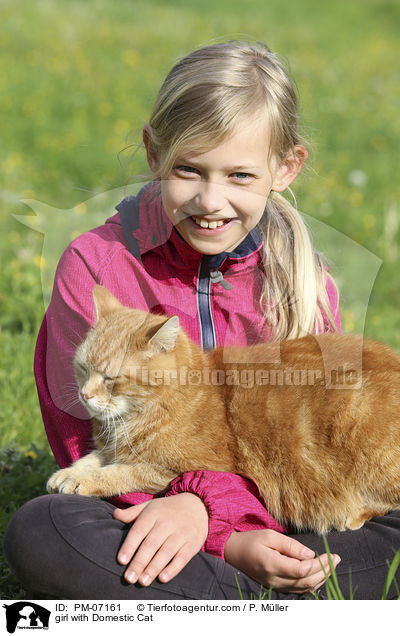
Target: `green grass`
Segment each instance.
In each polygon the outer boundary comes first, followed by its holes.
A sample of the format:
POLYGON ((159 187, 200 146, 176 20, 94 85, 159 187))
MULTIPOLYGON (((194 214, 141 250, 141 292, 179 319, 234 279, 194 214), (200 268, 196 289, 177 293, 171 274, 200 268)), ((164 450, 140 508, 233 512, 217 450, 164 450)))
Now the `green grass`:
MULTIPOLYGON (((56 466, 55 462, 48 452, 33 444, 26 450, 22 450, 14 443, 0 449, 0 529, 4 530, 10 518, 27 500, 44 494, 46 481, 56 466)), ((0 550, 0 598, 5 599, 22 599, 26 598, 24 591, 10 571, 3 555, 0 550)))
MULTIPOLYGON (((325 582, 326 596, 328 600, 353 600, 357 599, 357 588, 353 588, 351 570, 348 574, 349 580, 349 592, 348 597, 345 596, 340 586, 336 572, 332 561, 330 549, 326 537, 323 537, 325 549, 328 556, 329 571, 330 575, 321 564, 325 576, 326 584, 325 582)), ((396 574, 400 564, 400 549, 398 549, 391 562, 387 562, 388 572, 382 592, 381 600, 387 600, 392 584, 396 590, 397 596, 397 600, 400 600, 400 590, 396 578, 396 574)), ((314 594, 314 598, 318 599, 318 595, 314 594)))
MULTIPOLYGON (((299 91, 303 133, 312 142, 314 158, 308 169, 293 186, 300 209, 310 216, 316 243, 327 253, 342 288, 342 319, 346 331, 364 331, 368 336, 385 341, 400 350, 399 273, 400 184, 395 169, 400 138, 398 61, 400 50, 397 28, 400 16, 400 4, 389 0, 359 0, 322 3, 317 0, 287 0, 284 7, 280 0, 227 1, 162 0, 121 0, 115 4, 106 0, 2 0, 0 35, 0 110, 2 125, 0 135, 0 311, 1 395, 0 445, 3 455, 12 444, 14 449, 1 480, 2 498, 1 534, 12 511, 27 499, 42 491, 52 461, 42 426, 32 372, 33 349, 44 308, 41 273, 49 286, 55 263, 41 260, 43 235, 19 224, 12 215, 32 214, 21 199, 35 199, 61 211, 76 208, 83 225, 70 224, 71 234, 57 231, 67 241, 91 219, 91 196, 125 186, 132 176, 146 172, 145 154, 141 149, 133 156, 158 87, 174 60, 202 44, 246 35, 261 40, 288 59, 299 91), (37 459, 25 454, 34 442, 37 459), (28 473, 39 477, 34 484, 24 478, 28 473)), ((22 593, 2 563, 1 597, 18 598, 22 593)), ((101 211, 103 219, 112 214, 112 202, 101 211)))

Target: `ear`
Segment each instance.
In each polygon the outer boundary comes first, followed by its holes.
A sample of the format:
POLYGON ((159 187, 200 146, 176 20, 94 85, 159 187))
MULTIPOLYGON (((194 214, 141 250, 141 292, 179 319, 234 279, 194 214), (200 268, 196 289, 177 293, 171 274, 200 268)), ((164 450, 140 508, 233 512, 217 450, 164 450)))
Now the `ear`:
POLYGON ((151 134, 151 128, 149 124, 146 124, 143 129, 143 142, 146 148, 147 160, 149 167, 154 174, 157 170, 159 165, 157 153, 154 149, 151 139, 150 132, 151 134))
POLYGON ((179 320, 178 316, 174 315, 166 321, 150 339, 148 345, 153 354, 160 353, 164 351, 168 352, 174 349, 179 331, 179 320))
POLYGON ((300 145, 296 145, 294 151, 288 154, 283 164, 278 169, 271 189, 277 192, 283 192, 297 176, 308 156, 308 153, 305 147, 300 145))
POLYGON ((123 305, 117 300, 113 294, 101 285, 95 284, 93 291, 93 298, 94 302, 95 318, 96 322, 97 322, 106 315, 119 310, 123 308, 123 305))

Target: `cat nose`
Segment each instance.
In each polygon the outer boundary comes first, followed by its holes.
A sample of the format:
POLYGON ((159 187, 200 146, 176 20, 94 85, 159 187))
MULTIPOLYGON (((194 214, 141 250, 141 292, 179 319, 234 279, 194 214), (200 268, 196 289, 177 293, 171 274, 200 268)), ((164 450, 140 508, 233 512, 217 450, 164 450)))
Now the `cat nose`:
POLYGON ((93 395, 91 395, 88 393, 81 391, 80 392, 81 396, 83 399, 83 400, 87 401, 93 397, 93 395))

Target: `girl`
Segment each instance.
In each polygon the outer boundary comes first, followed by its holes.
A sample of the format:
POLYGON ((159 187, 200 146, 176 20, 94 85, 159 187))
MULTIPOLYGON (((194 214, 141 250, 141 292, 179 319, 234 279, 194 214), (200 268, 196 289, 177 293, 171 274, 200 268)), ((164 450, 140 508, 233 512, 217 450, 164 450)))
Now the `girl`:
MULTIPOLYGON (((71 364, 75 348, 93 322, 92 290, 96 281, 109 289, 124 304, 169 315, 177 314, 186 332, 204 348, 298 337, 306 333, 341 329, 336 288, 310 239, 299 213, 280 195, 296 177, 308 154, 297 133, 296 97, 292 85, 275 56, 264 46, 229 41, 195 51, 174 65, 161 88, 148 124, 143 128, 143 139, 154 180, 143 187, 137 197, 126 197, 106 224, 74 239, 59 263, 51 302, 39 334, 35 359, 35 373, 46 432, 58 463, 62 468, 89 451, 90 423, 81 405, 67 406, 66 386, 76 393, 71 364)), ((312 589, 322 591, 328 564, 321 537, 310 534, 290 536, 269 516, 253 483, 239 475, 196 471, 176 478, 162 497, 138 493, 123 495, 110 502, 74 495, 47 495, 27 503, 12 519, 5 537, 5 552, 14 571, 29 593, 56 598, 171 599, 239 598, 234 574, 236 568, 242 594, 258 596, 260 585, 274 587, 272 598, 307 598, 312 589)), ((329 534, 328 539, 333 559, 342 589, 348 594, 348 572, 350 568, 359 598, 380 598, 388 565, 400 540, 400 514, 395 513, 369 522, 359 531, 329 534)))

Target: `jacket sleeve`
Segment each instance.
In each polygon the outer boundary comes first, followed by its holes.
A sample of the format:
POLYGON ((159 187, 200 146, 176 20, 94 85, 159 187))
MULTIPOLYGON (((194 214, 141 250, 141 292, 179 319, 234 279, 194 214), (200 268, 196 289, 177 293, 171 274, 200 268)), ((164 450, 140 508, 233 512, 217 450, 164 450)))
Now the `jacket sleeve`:
POLYGON ((207 539, 204 546, 204 551, 224 559, 224 545, 232 532, 262 529, 271 529, 281 532, 286 532, 285 528, 278 523, 267 511, 256 486, 252 481, 240 475, 223 472, 197 471, 183 474, 172 482, 168 491, 166 497, 183 492, 190 492, 199 496, 207 507, 209 515, 209 530, 207 539))
POLYGON ((84 337, 90 325, 92 317, 89 313, 87 299, 91 293, 94 285, 94 279, 77 254, 71 250, 64 254, 58 266, 51 301, 41 326, 36 343, 34 363, 34 370, 38 394, 44 425, 52 451, 60 467, 66 467, 89 451, 91 432, 90 421, 87 413, 79 403, 77 396, 77 388, 73 373, 72 362, 75 348, 84 337))

